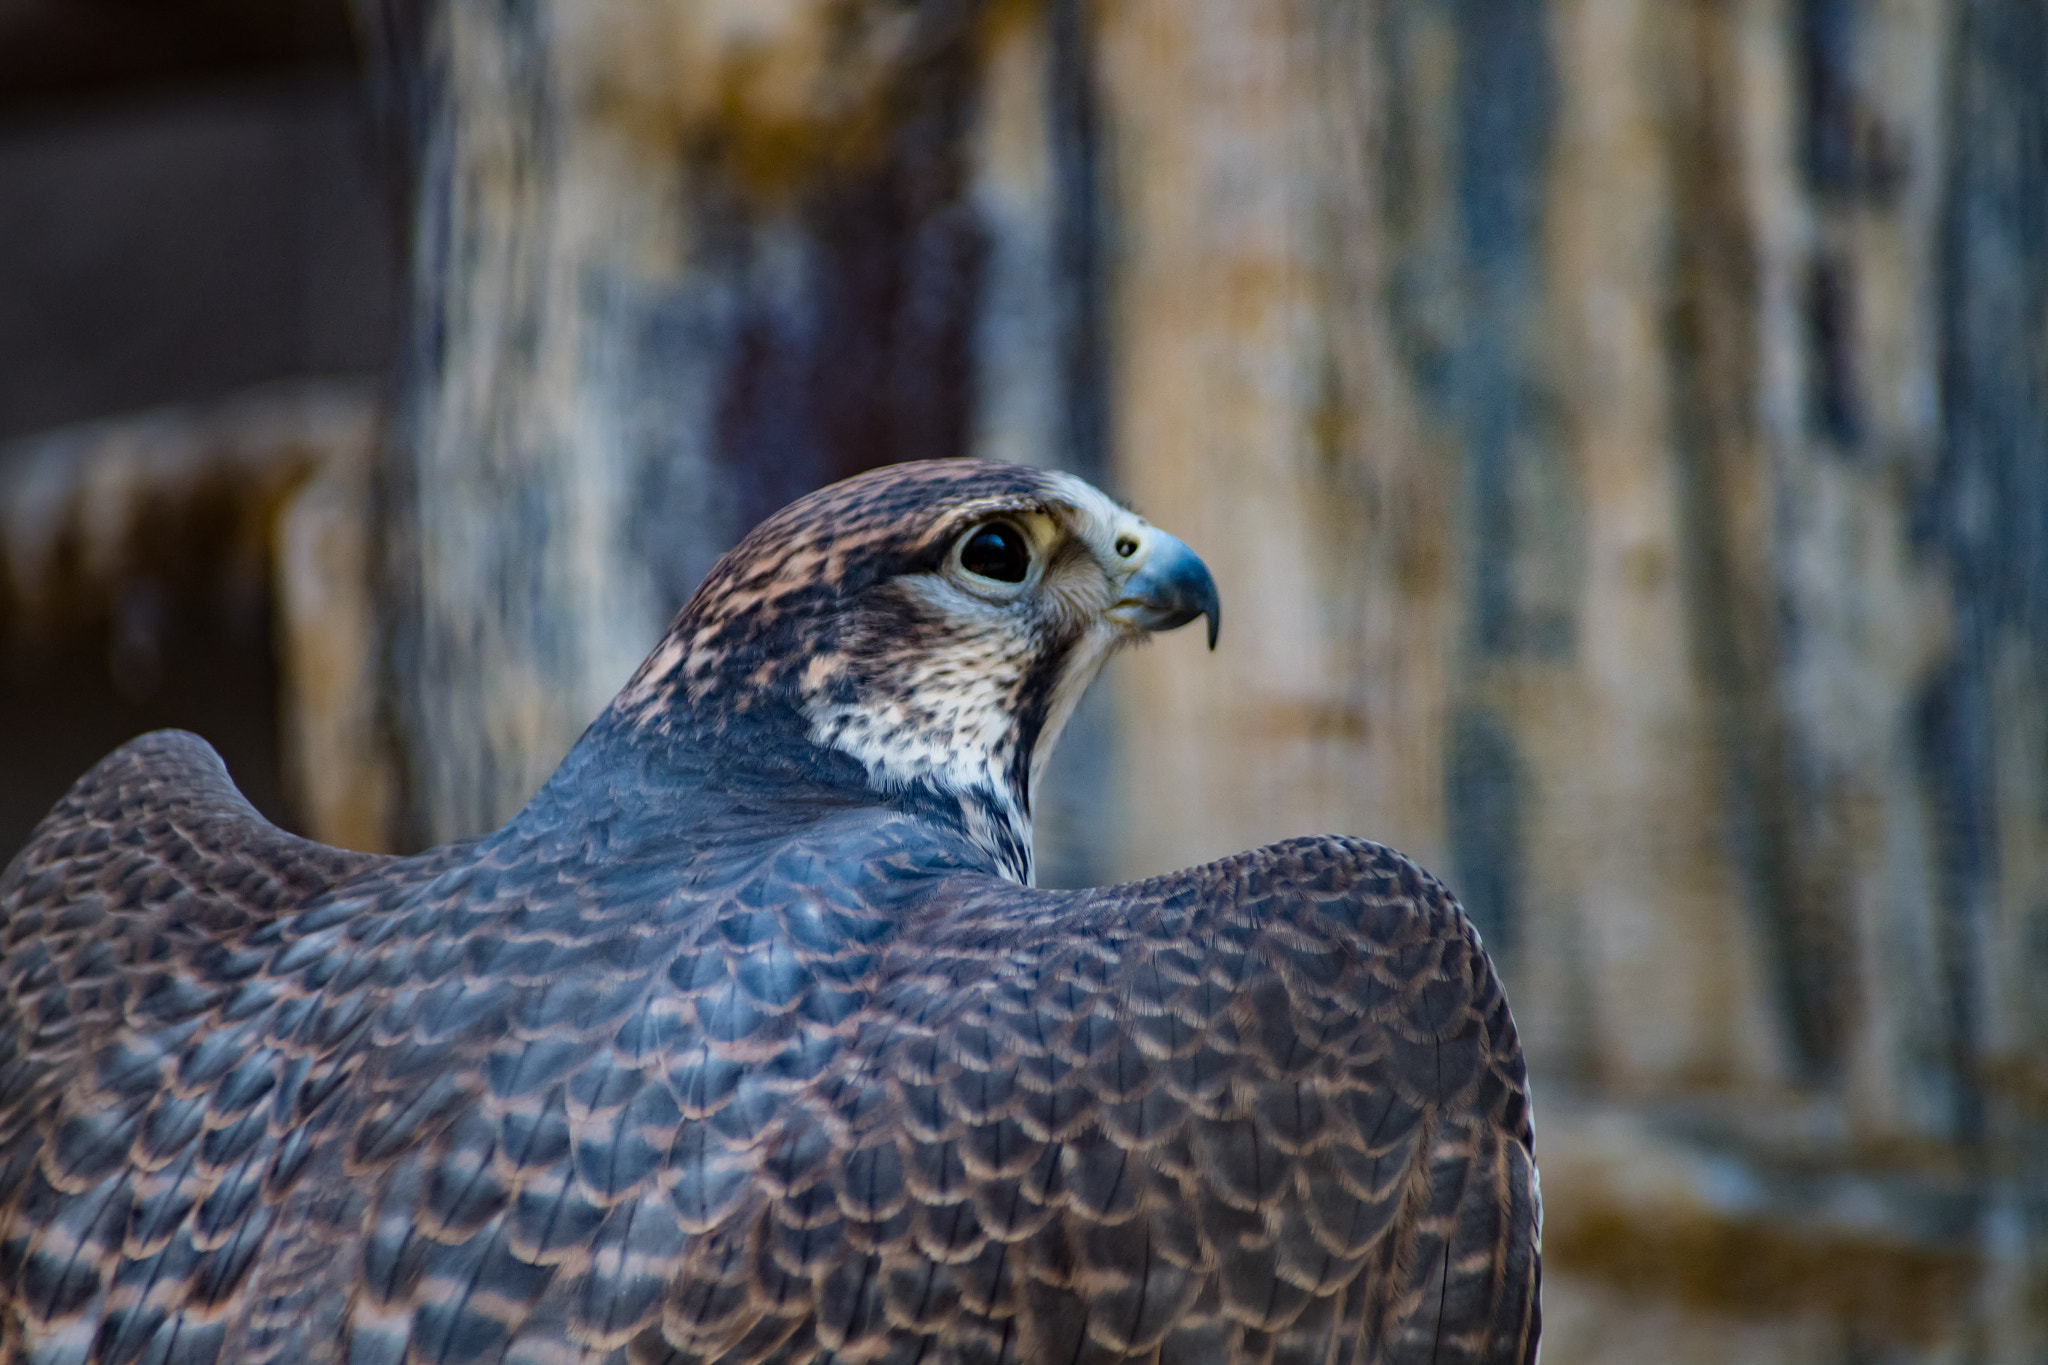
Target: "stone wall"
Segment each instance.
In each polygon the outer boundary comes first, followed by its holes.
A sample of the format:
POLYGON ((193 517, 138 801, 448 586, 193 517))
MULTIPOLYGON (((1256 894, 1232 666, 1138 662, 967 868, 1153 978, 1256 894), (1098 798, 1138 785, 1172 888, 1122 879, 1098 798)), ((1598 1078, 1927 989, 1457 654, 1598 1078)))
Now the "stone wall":
POLYGON ((1120 678, 1125 873, 1148 872, 1309 827, 1371 833, 1445 869, 1503 964, 1535 1069, 1551 1229, 1547 1359, 2036 1359, 2043 1346, 2041 946, 2048 923, 2041 591, 2048 562, 2047 106, 2039 89, 2048 19, 2028 4, 1535 1, 1264 7, 1219 3, 1104 9, 1105 120, 1117 168, 1116 470, 1143 507, 1209 553, 1235 612, 1218 665, 1169 640, 1120 678))

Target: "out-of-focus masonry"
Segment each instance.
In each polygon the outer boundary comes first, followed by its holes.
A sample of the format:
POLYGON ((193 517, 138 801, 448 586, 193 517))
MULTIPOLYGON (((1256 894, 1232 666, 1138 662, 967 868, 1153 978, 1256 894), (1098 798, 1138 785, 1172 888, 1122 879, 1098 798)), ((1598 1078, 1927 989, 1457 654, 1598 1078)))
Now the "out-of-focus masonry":
POLYGON ((759 516, 812 485, 892 459, 973 454, 1058 463, 1110 484, 1209 559, 1230 609, 1220 653, 1175 636, 1118 665, 1071 735, 1039 813, 1049 881, 1147 874, 1308 830, 1370 834, 1436 867, 1470 906, 1507 978, 1532 1062, 1547 1206, 1546 1363, 2038 1361, 2048 1348, 2048 10, 2028 0, 1182 0, 1174 4, 845 0, 362 0, 351 31, 336 3, 33 1, 0 25, 0 830, 10 850, 72 775, 135 729, 176 722, 209 734, 259 805, 316 838, 393 847, 474 834, 514 810, 634 665, 715 555, 759 516))

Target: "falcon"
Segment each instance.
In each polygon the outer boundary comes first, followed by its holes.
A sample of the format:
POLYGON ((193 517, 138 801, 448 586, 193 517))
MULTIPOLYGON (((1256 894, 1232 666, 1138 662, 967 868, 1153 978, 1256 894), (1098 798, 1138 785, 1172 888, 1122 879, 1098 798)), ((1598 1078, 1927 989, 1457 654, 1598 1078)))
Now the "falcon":
POLYGON ((0 1360, 48 1365, 813 1362, 1533 1362, 1537 1343, 1540 1208, 1524 1068, 1503 990, 1471 925, 1442 885, 1393 851, 1354 838, 1301 838, 1133 885, 1059 892, 1032 887, 1032 792, 1063 721, 1109 654, 1154 632, 1220 613, 1211 575, 1187 547, 1068 474, 947 460, 883 469, 822 490, 773 515, 717 564, 644 665, 517 817, 488 836, 397 859, 300 841, 259 817, 197 737, 163 731, 116 750, 63 797, 0 882, 0 1360))

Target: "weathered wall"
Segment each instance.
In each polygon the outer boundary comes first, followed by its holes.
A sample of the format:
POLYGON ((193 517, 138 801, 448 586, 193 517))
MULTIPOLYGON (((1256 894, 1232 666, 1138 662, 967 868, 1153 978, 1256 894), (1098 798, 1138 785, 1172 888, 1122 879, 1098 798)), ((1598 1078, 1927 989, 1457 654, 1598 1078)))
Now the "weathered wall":
POLYGON ((1176 636, 1119 665, 1048 796, 1047 864, 1062 881, 1154 871, 1310 829, 1369 833, 1421 857, 1462 893, 1504 967, 1535 1068, 1551 1227, 1552 1360, 2035 1359, 2048 1345, 2048 992, 2048 81, 2048 12, 2024 0, 1182 0, 1181 4, 443 3, 373 9, 416 170, 413 348, 376 494, 388 528, 386 649, 410 840, 471 834, 515 808, 629 670, 710 559, 755 518, 802 488, 886 459, 977 453, 1061 463, 1103 479, 1210 559, 1231 617, 1217 657, 1176 636))
POLYGON ((752 522, 802 490, 889 459, 963 454, 970 446, 973 342, 988 238, 970 204, 969 112, 979 31, 974 6, 537 3, 495 8, 456 4, 380 10, 381 32, 403 82, 416 175, 413 343, 400 426, 382 488, 393 553, 384 570, 398 613, 394 660, 414 838, 445 839, 487 828, 515 810, 632 668, 715 556, 752 522))
POLYGON ((1228 656, 1209 669, 1170 642, 1125 671, 1123 871, 1151 871, 1306 827, 1368 831, 1444 869, 1501 957, 1554 1121, 1546 1147, 1560 1327, 1546 1358, 1623 1359, 1697 1315, 1705 1359, 1935 1351, 2020 1360, 2041 1349, 2040 1272, 2042 835, 2041 594, 2048 463, 2042 10, 2028 5, 1774 0, 1656 4, 1609 0, 1254 6, 1105 7, 1105 118, 1117 174, 1116 467, 1141 504, 1210 553, 1235 609, 1228 656), (1595 1160, 1587 1146, 1616 1102, 1671 1120, 1595 1160), (1862 1201, 1861 1222, 1797 1224, 1830 1199, 1862 1201), (1632 1319, 1611 1284, 1668 1305, 1632 1319))

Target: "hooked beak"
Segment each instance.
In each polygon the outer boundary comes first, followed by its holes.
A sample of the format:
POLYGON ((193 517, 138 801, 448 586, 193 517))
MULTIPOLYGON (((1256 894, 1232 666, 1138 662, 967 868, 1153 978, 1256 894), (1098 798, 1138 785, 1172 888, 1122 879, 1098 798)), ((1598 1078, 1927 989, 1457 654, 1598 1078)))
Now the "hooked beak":
POLYGON ((1181 541, 1152 527, 1147 534, 1155 539, 1143 565, 1126 581, 1120 599, 1110 607, 1110 614, 1148 632, 1173 630, 1202 615, 1208 619, 1208 647, 1214 651, 1220 626, 1220 603, 1214 581, 1203 562, 1181 541))

